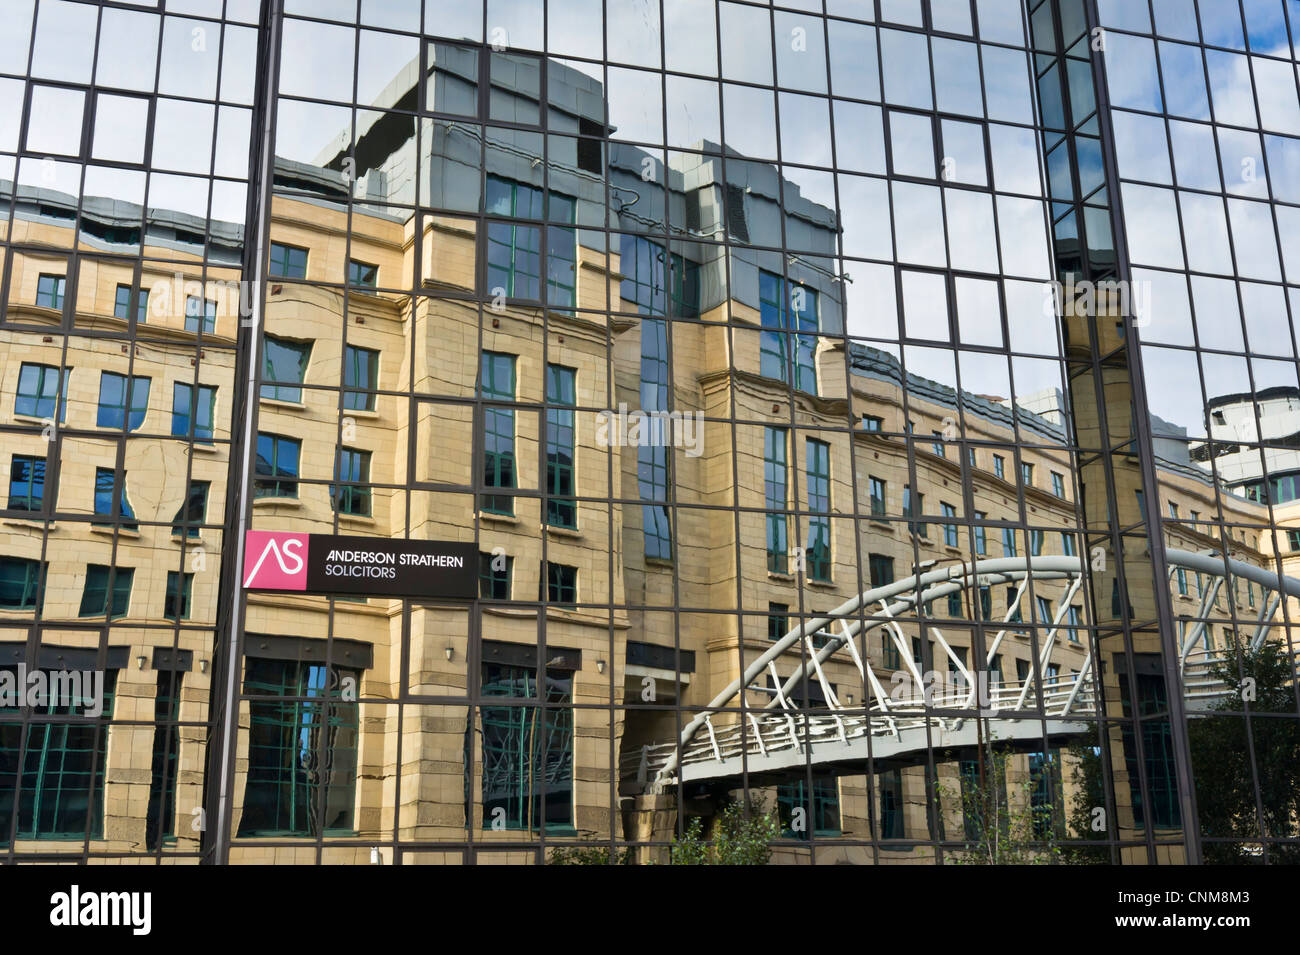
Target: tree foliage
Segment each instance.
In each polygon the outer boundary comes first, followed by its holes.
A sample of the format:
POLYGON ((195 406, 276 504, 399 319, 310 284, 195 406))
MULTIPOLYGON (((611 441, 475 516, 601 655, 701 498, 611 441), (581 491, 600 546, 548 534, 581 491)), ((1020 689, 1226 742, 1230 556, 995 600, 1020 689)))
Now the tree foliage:
POLYGON ((671 865, 768 865, 772 854, 772 842, 780 838, 781 828, 775 814, 765 810, 761 803, 754 801, 749 804, 748 811, 743 803, 733 801, 724 806, 714 820, 709 840, 705 838, 703 823, 700 817, 692 818, 681 838, 674 840, 671 852, 671 865))
MULTIPOLYGON (((1203 853, 1206 863, 1239 864, 1245 861, 1240 843, 1258 843, 1261 837, 1294 836, 1296 819, 1300 817, 1300 723, 1296 719, 1257 715, 1249 720, 1240 714, 1248 709, 1255 714, 1293 714, 1296 708, 1293 665, 1284 643, 1266 640, 1257 650, 1244 649, 1218 662, 1210 672, 1229 686, 1229 695, 1211 707, 1211 717, 1190 720, 1189 737, 1201 833, 1206 837, 1234 839, 1236 843, 1204 842, 1203 853), (1255 780, 1258 773, 1258 804, 1255 780), (1261 810, 1264 833, 1260 831, 1261 810)), ((1274 845, 1269 849, 1271 862, 1300 862, 1300 851, 1289 845, 1274 845)))
POLYGON ((557 846, 548 855, 547 863, 553 865, 634 865, 632 848, 628 847, 611 851, 610 845, 596 842, 583 844, 557 846))
POLYGON ((990 745, 983 752, 983 773, 979 780, 968 780, 958 792, 943 784, 936 786, 940 796, 947 800, 956 800, 960 804, 966 829, 965 848, 950 854, 949 863, 961 865, 1046 865, 1061 854, 1056 842, 1051 806, 1033 806, 1034 779, 1028 778, 1013 787, 1008 784, 1008 768, 1014 752, 1010 749, 990 745))

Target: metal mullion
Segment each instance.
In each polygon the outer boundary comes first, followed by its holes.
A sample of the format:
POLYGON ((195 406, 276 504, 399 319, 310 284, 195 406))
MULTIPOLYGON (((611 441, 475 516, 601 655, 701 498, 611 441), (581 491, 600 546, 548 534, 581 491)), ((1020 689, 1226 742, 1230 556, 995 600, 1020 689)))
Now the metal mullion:
POLYGON ((256 240, 246 240, 243 264, 244 281, 251 281, 258 290, 248 321, 241 315, 239 325, 250 348, 236 352, 236 382, 242 373, 247 377, 231 408, 232 450, 241 446, 233 433, 242 424, 243 433, 239 482, 228 482, 223 540, 233 540, 234 560, 223 561, 221 590, 216 625, 217 637, 215 650, 226 650, 225 663, 214 667, 212 683, 225 679, 220 730, 213 728, 220 743, 209 762, 209 771, 218 771, 218 789, 210 787, 205 799, 216 817, 216 835, 205 837, 202 853, 205 860, 228 863, 231 838, 229 815, 234 798, 234 779, 231 771, 238 745, 237 718, 242 672, 242 636, 245 607, 240 587, 244 558, 242 533, 251 515, 252 459, 258 413, 256 397, 260 384, 260 329, 265 303, 265 260, 269 229, 268 211, 273 193, 271 143, 274 124, 282 7, 280 0, 265 0, 261 12, 257 74, 262 81, 257 88, 253 109, 255 124, 249 153, 253 169, 249 182, 247 216, 250 232, 255 230, 256 240), (222 648, 220 633, 228 627, 228 645, 222 648), (220 609, 225 600, 230 601, 225 613, 220 609))
MULTIPOLYGON (((1145 523, 1153 574, 1153 596, 1155 601, 1165 685, 1175 691, 1168 694, 1168 716, 1180 802, 1185 848, 1192 865, 1201 862, 1199 823, 1191 771, 1185 710, 1176 664, 1170 659, 1171 643, 1177 644, 1167 583, 1166 563, 1158 516, 1148 506, 1145 523)), ((1145 386, 1136 327, 1130 321, 1124 330, 1135 415, 1135 432, 1142 483, 1146 488, 1159 489, 1152 452, 1150 423, 1147 413, 1145 386)), ((1117 558, 1116 581, 1121 584, 1120 597, 1123 602, 1121 625, 1125 640, 1133 712, 1130 721, 1140 764, 1146 765, 1138 700, 1126 569, 1117 558)), ((1118 182, 1104 60, 1091 58, 1107 182, 1118 182)), ((1131 281, 1125 233, 1115 225, 1124 222, 1122 210, 1111 202, 1110 212, 1118 273, 1123 281, 1131 281)), ((1150 812, 1144 812, 1144 827, 1149 860, 1155 861, 1155 834, 1150 812)), ((1100 23, 1097 2, 1089 0, 1086 9, 1088 23, 1100 23)), ((1143 795, 1148 796, 1145 770, 1138 772, 1143 795)), ((1114 514, 1114 494, 1109 501, 1114 514)), ((1171 647, 1176 660, 1177 646, 1171 647)), ((1148 797, 1143 806, 1152 806, 1148 797)))
MULTIPOLYGON (((920 568, 920 532, 926 525, 916 462, 916 434, 911 425, 911 398, 908 392, 907 348, 906 341, 907 312, 902 285, 903 266, 898 254, 898 225, 893 206, 893 177, 886 177, 891 208, 890 219, 891 256, 888 263, 893 277, 899 322, 899 361, 900 407, 903 417, 900 433, 907 464, 907 488, 912 498, 913 519, 907 523, 913 567, 920 568)), ((877 72, 881 93, 882 131, 888 169, 892 168, 892 136, 887 114, 881 34, 884 25, 874 27, 877 44, 877 72)), ((928 795, 931 780, 936 778, 933 760, 933 723, 927 714, 925 721, 926 761, 924 768, 925 787, 928 795)), ((869 749, 868 768, 875 785, 868 785, 869 802, 873 790, 883 795, 883 782, 875 780, 874 760, 869 749)), ((932 52, 927 38, 927 68, 930 72, 930 94, 932 108, 934 104, 932 52)), ((927 625, 927 616, 923 607, 918 607, 918 633, 923 633, 927 625)), ((879 861, 880 842, 884 840, 883 815, 880 822, 880 839, 873 838, 874 853, 879 861)), ((927 799, 926 820, 928 837, 934 834, 932 826, 934 816, 927 799)), ((906 818, 904 806, 896 810, 902 814, 903 838, 906 839, 906 818)), ((945 268, 950 265, 945 228, 944 251, 945 268)), ((922 655, 920 665, 924 666, 925 644, 924 636, 919 636, 922 655)), ((942 850, 936 846, 936 861, 942 862, 942 850)), ((943 216, 942 198, 940 208, 943 216)))
MULTIPOLYGON (((1267 148, 1262 111, 1259 106, 1258 85, 1256 81, 1253 60, 1248 55, 1247 64, 1252 83, 1252 99, 1259 122, 1259 133, 1260 155, 1263 163, 1267 188, 1267 203, 1278 253, 1279 276, 1285 281, 1286 271, 1280 232, 1274 213, 1274 189, 1270 174, 1267 148)), ((1250 701, 1246 700, 1245 728, 1253 790, 1255 797, 1256 818, 1266 865, 1269 861, 1270 849, 1266 833, 1266 821, 1263 803, 1262 788, 1256 755, 1255 732, 1251 711, 1250 701)), ((1246 325, 1246 311, 1237 261, 1235 241, 1232 235, 1230 213, 1225 204, 1225 215, 1229 241, 1229 250, 1233 268, 1234 284, 1237 297, 1243 336, 1243 348, 1249 350, 1253 344, 1246 325)), ((1264 439, 1258 428, 1259 409, 1257 402, 1252 402, 1256 423, 1256 434, 1258 445, 1255 450, 1259 456, 1264 479, 1268 481, 1270 472, 1264 450, 1264 439)), ((1226 542, 1232 540, 1225 525, 1227 520, 1218 491, 1221 486, 1216 481, 1215 507, 1218 512, 1218 525, 1226 542)), ((1235 593, 1229 588, 1227 600, 1228 613, 1233 620, 1234 634, 1238 627, 1235 593)), ((1252 397, 1258 394, 1255 380, 1254 363, 1244 358, 1252 397)), ((1223 552, 1225 580, 1233 579, 1228 564, 1229 548, 1225 546, 1223 552)), ((1242 18, 1244 34, 1249 47, 1249 29, 1246 25, 1244 6, 1239 3, 1239 12, 1242 18)), ((1276 526, 1275 505, 1270 496, 1268 513, 1272 523, 1276 526)), ((1238 674, 1242 673, 1244 655, 1239 652, 1235 654, 1238 674)), ((1290 310, 1290 296, 1284 293, 1284 307, 1290 310)), ((1288 25, 1287 30, 1288 47, 1291 47, 1291 33, 1288 25)), ((1298 82, 1295 65, 1291 62, 1291 72, 1298 82)), ((1284 5, 1283 12, 1283 24, 1288 23, 1284 5)), ((1291 649, 1288 629, 1287 634, 1287 650, 1291 649)), ((1217 465, 1211 460, 1213 472, 1217 472, 1217 465)), ((1211 117, 1215 116, 1211 100, 1211 117)), ((1285 622, 1287 612, 1283 609, 1283 618, 1285 622)), ((1292 331, 1294 355, 1294 330, 1292 331)), ((1172 153, 1172 141, 1169 147, 1172 153)))

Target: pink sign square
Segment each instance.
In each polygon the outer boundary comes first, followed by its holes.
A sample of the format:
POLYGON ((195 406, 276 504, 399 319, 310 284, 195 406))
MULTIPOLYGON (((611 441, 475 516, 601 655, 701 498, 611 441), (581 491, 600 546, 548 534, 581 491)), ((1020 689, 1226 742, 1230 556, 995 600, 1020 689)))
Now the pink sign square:
POLYGON ((258 531, 246 531, 245 548, 245 588, 258 589, 303 591, 307 588, 308 534, 302 533, 258 531))

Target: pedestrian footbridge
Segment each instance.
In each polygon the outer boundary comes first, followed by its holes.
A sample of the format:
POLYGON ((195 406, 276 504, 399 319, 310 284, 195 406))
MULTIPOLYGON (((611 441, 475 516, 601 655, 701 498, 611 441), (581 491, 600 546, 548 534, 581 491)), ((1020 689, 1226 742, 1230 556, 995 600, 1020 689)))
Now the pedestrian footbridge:
MULTIPOLYGON (((1041 632, 1038 674, 1049 674, 1054 654, 1059 656, 1068 628, 1061 623, 1088 570, 1079 556, 1043 556, 980 560, 929 570, 865 592, 822 617, 798 625, 763 653, 682 730, 679 738, 625 753, 620 770, 624 793, 658 792, 676 783, 722 783, 742 777, 798 771, 807 766, 861 772, 867 760, 923 760, 928 749, 976 746, 990 731, 979 717, 998 717, 997 740, 1041 747, 1045 738, 1055 744, 1086 733, 1098 712, 1091 652, 1085 654, 1078 672, 1038 680, 1032 669, 1029 679, 989 683, 989 667, 1009 634, 1020 628, 1018 613, 1033 580, 1035 592, 1064 591, 1054 620, 1037 622, 1041 632), (996 585, 1014 586, 1017 590, 1002 622, 984 625, 999 628, 988 642, 985 664, 974 674, 933 623, 916 619, 918 608, 958 591, 996 585), (826 676, 825 663, 843 647, 867 687, 867 705, 845 705, 826 676), (904 671, 884 682, 862 655, 863 635, 882 627, 897 648, 904 671), (901 627, 919 627, 934 643, 934 668, 947 665, 955 679, 927 686, 901 627), (814 709, 795 705, 800 686, 818 685, 821 699, 814 709), (739 707, 756 692, 772 697, 765 705, 739 707)), ((1279 624, 1278 611, 1284 596, 1300 597, 1300 581, 1219 554, 1166 550, 1171 580, 1180 567, 1205 579, 1199 611, 1181 635, 1179 667, 1188 710, 1207 709, 1229 692, 1213 672, 1219 654, 1204 648, 1205 622, 1227 581, 1242 578, 1263 587, 1263 599, 1249 645, 1256 649, 1279 624)))

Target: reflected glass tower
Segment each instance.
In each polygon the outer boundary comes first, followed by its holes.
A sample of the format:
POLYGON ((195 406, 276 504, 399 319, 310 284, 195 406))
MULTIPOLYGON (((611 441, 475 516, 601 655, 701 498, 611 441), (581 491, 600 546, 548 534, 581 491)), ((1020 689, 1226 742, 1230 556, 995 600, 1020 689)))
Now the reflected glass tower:
POLYGON ((1053 0, 563 0, 161 0, 150 10, 93 0, 14 0, 0 44, 0 471, 9 473, 0 562, 0 850, 8 861, 87 860, 280 864, 662 862, 728 823, 730 805, 768 821, 773 863, 1087 863, 1289 862, 1295 851, 1300 739, 1290 618, 1299 611, 1300 396, 1287 269, 1300 246, 1289 180, 1300 124, 1293 3, 1053 0), (455 553, 474 596, 448 583, 455 553), (421 574, 404 570, 418 553, 443 554, 421 574))

